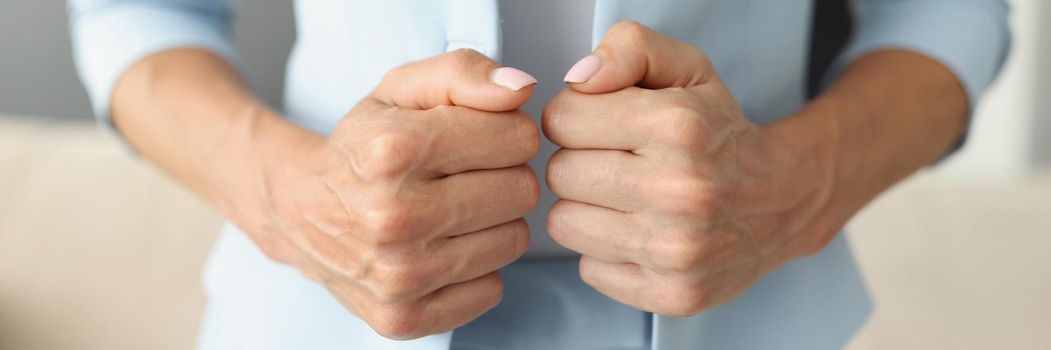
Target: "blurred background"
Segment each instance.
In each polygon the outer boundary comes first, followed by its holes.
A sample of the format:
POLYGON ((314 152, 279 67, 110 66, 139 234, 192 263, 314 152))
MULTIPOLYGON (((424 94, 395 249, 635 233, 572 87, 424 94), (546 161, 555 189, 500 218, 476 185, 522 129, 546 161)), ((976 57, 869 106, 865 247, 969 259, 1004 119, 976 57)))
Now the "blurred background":
MULTIPOLYGON (((73 70, 63 1, 1 0, 0 5, 0 349, 192 349, 205 299, 200 288, 200 271, 222 219, 215 212, 142 161, 129 155, 113 138, 95 129, 86 97, 73 70)), ((989 349, 1051 349, 1051 178, 1051 39, 1051 3, 1039 0, 1013 0, 1014 50, 1003 72, 978 109, 967 146, 948 161, 925 170, 881 196, 848 225, 848 233, 877 307, 871 319, 850 345, 849 349, 989 349)), ((290 1, 277 0, 238 1, 237 47, 245 58, 252 85, 269 102, 279 107, 285 60, 294 37, 290 1)))

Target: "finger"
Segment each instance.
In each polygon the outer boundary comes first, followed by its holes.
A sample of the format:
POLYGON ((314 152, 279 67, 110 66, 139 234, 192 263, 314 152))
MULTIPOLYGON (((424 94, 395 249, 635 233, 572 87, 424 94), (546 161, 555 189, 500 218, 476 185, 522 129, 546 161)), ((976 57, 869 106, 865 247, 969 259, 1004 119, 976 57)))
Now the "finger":
POLYGON ((555 241, 562 246, 586 256, 592 256, 608 262, 626 262, 641 263, 642 251, 650 234, 640 227, 630 214, 574 201, 560 200, 550 208, 548 219, 548 232, 555 241))
MULTIPOLYGON (((372 244, 402 244, 424 241, 429 238, 454 236, 483 229, 520 218, 536 206, 540 196, 536 175, 528 165, 522 165, 517 167, 467 172, 435 180, 427 180, 382 186, 370 186, 357 193, 340 195, 349 198, 342 201, 351 207, 346 210, 356 214, 348 219, 361 227, 360 232, 345 238, 372 244)), ((334 184, 337 189, 342 184, 334 184)))
POLYGON ((433 228, 436 235, 452 236, 480 230, 517 219, 523 216, 535 207, 539 200, 539 185, 534 171, 527 164, 511 168, 466 172, 447 177, 436 181, 437 195, 430 205, 434 222, 424 226, 433 228))
POLYGON ((518 219, 475 232, 441 239, 434 245, 414 247, 402 253, 418 258, 421 263, 413 274, 412 284, 406 288, 407 292, 396 295, 397 300, 409 300, 422 297, 448 285, 472 280, 497 270, 511 263, 522 255, 529 246, 530 234, 528 225, 524 219, 518 219))
POLYGON ((643 158, 628 152, 613 150, 578 150, 560 149, 549 159, 546 176, 547 184, 552 193, 561 198, 609 208, 624 212, 635 212, 643 210, 649 201, 643 189, 643 174, 640 165, 646 162, 643 158))
POLYGON ((663 97, 649 90, 634 88, 629 88, 620 91, 603 94, 585 94, 569 89, 563 90, 548 102, 543 111, 542 126, 545 136, 554 143, 563 147, 580 149, 585 148, 615 149, 631 151, 644 147, 651 139, 645 131, 652 113, 663 103, 663 97))
POLYGON ((370 96, 389 105, 417 109, 428 109, 438 106, 459 106, 494 112, 510 111, 521 107, 529 98, 536 79, 523 71, 507 67, 503 67, 477 51, 466 49, 461 49, 398 67, 389 71, 370 96))
POLYGON ((461 107, 450 107, 441 109, 413 112, 413 114, 426 114, 427 121, 423 126, 437 133, 428 149, 428 157, 422 169, 438 175, 447 175, 472 170, 504 168, 524 164, 536 154, 539 148, 539 131, 535 121, 526 112, 518 111, 498 113, 482 112, 461 107))
POLYGON ((420 299, 410 302, 388 303, 362 303, 356 306, 354 300, 368 300, 355 288, 329 288, 347 309, 360 316, 379 334, 390 339, 408 340, 445 332, 459 327, 474 319, 497 304, 503 296, 503 283, 498 272, 495 271, 475 279, 446 286, 420 299))
POLYGON ((377 101, 367 99, 356 105, 357 113, 378 116, 359 123, 347 124, 346 129, 337 131, 344 134, 370 135, 366 137, 333 137, 343 152, 356 155, 353 161, 354 169, 365 178, 394 179, 406 177, 433 178, 471 170, 504 168, 525 163, 535 155, 539 147, 539 132, 534 120, 522 111, 498 112, 485 112, 459 106, 440 106, 426 111, 412 110, 388 106, 377 101))
POLYGON ((704 278, 674 277, 663 276, 631 263, 614 263, 583 255, 580 261, 580 273, 583 281, 601 293, 624 304, 661 315, 677 317, 686 317, 693 316, 708 308, 726 303, 742 293, 758 275, 746 268, 724 271, 704 278))
POLYGON ((701 296, 693 294, 693 288, 682 288, 675 285, 669 280, 660 278, 635 264, 610 262, 587 256, 582 256, 580 260, 580 274, 583 281, 601 293, 621 303, 646 311, 668 316, 689 316, 697 312, 677 312, 680 305, 685 304, 693 305, 701 296))
POLYGON ((426 334, 437 334, 455 329, 475 319, 498 304, 503 295, 503 282, 497 270, 480 277, 469 281, 449 285, 434 292, 425 301, 424 314, 431 316, 430 322, 431 326, 426 334))
POLYGON ((581 278, 584 282, 599 292, 623 304, 631 306, 647 311, 653 311, 648 309, 646 299, 651 296, 647 290, 655 287, 651 278, 640 266, 631 263, 615 262, 609 262, 585 255, 580 258, 579 271, 581 278))
POLYGON ((529 227, 524 219, 519 219, 479 231, 448 238, 443 243, 436 254, 447 256, 452 263, 448 266, 441 266, 439 270, 434 271, 436 276, 444 276, 439 279, 440 285, 452 284, 474 279, 504 267, 521 257, 528 248, 530 241, 530 234, 529 227))
POLYGON ((626 21, 617 23, 608 30, 593 54, 581 60, 567 73, 566 80, 574 90, 587 93, 604 93, 618 90, 632 86, 638 86, 653 89, 699 85, 715 79, 716 75, 708 59, 698 50, 689 44, 661 34, 637 22, 626 21))
POLYGON ((701 88, 693 93, 682 90, 652 90, 630 87, 619 91, 601 94, 586 94, 567 89, 562 91, 549 102, 543 111, 542 126, 544 134, 554 143, 563 147, 577 149, 603 149, 631 151, 639 155, 651 150, 673 151, 697 145, 707 137, 710 129, 722 125, 707 125, 718 121, 701 121, 697 112, 704 109, 697 94, 707 93, 701 88))

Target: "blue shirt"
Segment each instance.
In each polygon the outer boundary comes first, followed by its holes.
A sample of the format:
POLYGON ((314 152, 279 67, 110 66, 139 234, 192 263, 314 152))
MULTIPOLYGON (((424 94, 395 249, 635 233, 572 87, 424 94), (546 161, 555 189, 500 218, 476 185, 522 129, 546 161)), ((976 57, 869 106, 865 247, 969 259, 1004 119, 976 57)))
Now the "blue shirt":
MULTIPOLYGON (((210 302, 199 346, 204 349, 418 349, 610 349, 841 348, 866 319, 870 304, 843 234, 818 255, 790 263, 763 278, 737 300, 689 319, 648 315, 611 301, 579 282, 574 259, 523 260, 503 270, 507 287, 504 302, 481 318, 454 332, 407 342, 389 341, 377 335, 343 308, 326 291, 287 267, 266 260, 235 226, 225 226, 206 270, 205 284, 210 302)), ((458 48, 472 48, 499 60, 502 52, 497 0, 389 1, 302 0, 295 2, 298 38, 289 61, 284 113, 298 125, 328 133, 352 105, 371 90, 389 68, 458 48)), ((803 105, 811 0, 701 0, 629 1, 597 0, 592 27, 592 43, 600 41, 608 26, 630 18, 704 50, 750 119, 761 125, 785 117, 803 105)), ((176 47, 196 47, 210 50, 238 65, 240 60, 230 44, 231 7, 228 0, 70 0, 71 24, 78 67, 100 120, 106 121, 111 90, 124 69, 150 53, 176 47)), ((857 32, 829 75, 831 80, 848 63, 877 49, 898 48, 915 51, 941 62, 960 78, 972 106, 994 77, 1008 52, 1007 6, 1002 0, 853 0, 857 32)), ((534 232, 534 241, 547 240, 546 232, 534 232)))

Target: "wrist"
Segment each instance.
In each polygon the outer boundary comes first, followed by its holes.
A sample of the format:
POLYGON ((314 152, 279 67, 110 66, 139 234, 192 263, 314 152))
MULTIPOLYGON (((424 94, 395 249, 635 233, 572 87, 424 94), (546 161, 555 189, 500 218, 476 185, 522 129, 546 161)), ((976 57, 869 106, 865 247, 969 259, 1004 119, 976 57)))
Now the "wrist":
POLYGON ((826 152, 830 197, 805 230, 812 237, 810 252, 816 252, 839 231, 866 204, 893 184, 940 156, 959 134, 966 108, 966 96, 953 74, 943 66, 926 57, 899 50, 888 50, 868 55, 851 64, 831 87, 784 124, 797 124, 823 132, 823 136, 799 141, 819 144, 826 152))
POLYGON ((835 193, 837 185, 841 180, 841 135, 838 117, 843 113, 843 107, 832 98, 820 98, 808 104, 788 118, 762 127, 761 145, 762 159, 772 168, 772 174, 767 180, 767 188, 771 188, 769 195, 778 202, 791 204, 784 205, 785 211, 780 217, 787 219, 777 225, 781 235, 798 237, 800 242, 793 251, 787 253, 786 259, 813 254, 820 250, 840 229, 828 215, 828 207, 835 193))
POLYGON ((326 137, 292 124, 279 114, 261 104, 250 104, 232 112, 227 137, 223 139, 223 143, 217 147, 212 163, 212 181, 215 189, 211 201, 226 216, 243 226, 269 225, 269 219, 272 215, 275 198, 275 191, 297 182, 295 178, 299 173, 293 170, 302 168, 304 162, 310 162, 318 157, 311 157, 324 145, 326 137))

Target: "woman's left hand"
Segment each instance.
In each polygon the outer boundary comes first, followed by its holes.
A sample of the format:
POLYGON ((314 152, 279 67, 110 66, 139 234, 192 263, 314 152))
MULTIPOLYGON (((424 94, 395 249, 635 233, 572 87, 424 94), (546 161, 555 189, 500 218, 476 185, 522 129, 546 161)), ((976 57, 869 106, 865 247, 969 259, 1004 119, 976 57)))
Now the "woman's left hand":
POLYGON ((633 22, 622 22, 610 29, 592 57, 586 58, 566 75, 572 85, 554 98, 544 110, 543 129, 547 137, 562 147, 549 161, 546 179, 551 190, 562 199, 550 210, 548 231, 558 243, 583 255, 579 265, 583 280, 601 292, 625 304, 663 315, 689 316, 736 298, 761 276, 789 260, 819 251, 835 228, 816 227, 812 220, 827 202, 832 186, 832 155, 822 150, 797 149, 790 138, 749 121, 706 57, 698 49, 633 22))

